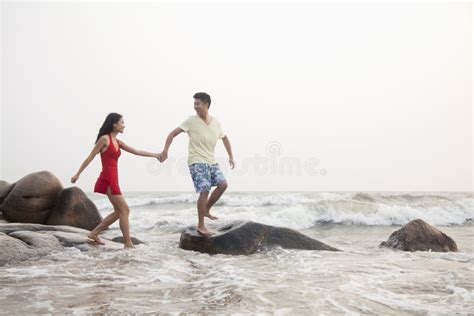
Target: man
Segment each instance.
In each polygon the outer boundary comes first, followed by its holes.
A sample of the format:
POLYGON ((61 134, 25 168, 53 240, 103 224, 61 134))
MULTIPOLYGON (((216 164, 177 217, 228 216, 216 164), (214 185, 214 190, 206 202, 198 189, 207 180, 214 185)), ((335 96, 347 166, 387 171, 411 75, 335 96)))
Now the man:
POLYGON ((182 132, 188 133, 189 139, 189 149, 188 164, 195 189, 199 196, 197 203, 198 215, 198 220, 197 231, 206 237, 214 234, 206 228, 204 221, 204 216, 214 220, 218 218, 210 214, 210 209, 218 200, 227 188, 227 182, 216 161, 214 155, 215 147, 218 139, 222 139, 224 145, 229 157, 229 162, 231 169, 235 166, 230 142, 216 118, 209 115, 209 110, 211 102, 211 98, 207 93, 199 92, 194 95, 194 109, 197 115, 190 117, 168 135, 164 148, 159 158, 160 162, 166 161, 168 154, 168 150, 174 138, 182 132), (216 187, 209 198, 209 193, 212 186, 216 187))

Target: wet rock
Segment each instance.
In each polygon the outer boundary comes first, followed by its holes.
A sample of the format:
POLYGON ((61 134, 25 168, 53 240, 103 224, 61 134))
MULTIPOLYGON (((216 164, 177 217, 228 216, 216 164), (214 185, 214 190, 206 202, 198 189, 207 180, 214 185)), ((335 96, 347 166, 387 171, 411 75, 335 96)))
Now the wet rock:
MULTIPOLYGON (((138 245, 143 244, 145 243, 135 237, 131 237, 131 238, 133 245, 138 245)), ((120 243, 124 244, 123 239, 124 241, 123 236, 119 236, 111 239, 113 241, 119 243, 120 243)))
POLYGON ((25 260, 36 255, 36 251, 32 249, 25 243, 19 239, 9 236, 3 233, 0 233, 0 266, 10 263, 21 261, 25 260))
POLYGON ((61 243, 53 236, 47 232, 23 231, 16 231, 9 234, 9 236, 20 240, 27 244, 31 249, 35 251, 37 256, 47 255, 53 251, 61 249, 62 247, 61 243))
POLYGON ((47 255, 54 251, 60 251, 67 247, 73 247, 85 251, 106 251, 123 249, 123 245, 103 238, 105 245, 95 245, 87 242, 87 237, 88 230, 67 226, 54 226, 35 224, 0 223, 0 265, 11 264, 28 259, 47 255))
POLYGON ((79 187, 72 187, 63 190, 61 193, 55 206, 48 218, 46 222, 47 225, 65 225, 77 227, 89 230, 92 230, 102 221, 102 217, 94 203, 93 203, 79 187))
POLYGON ((9 234, 16 231, 60 231, 69 232, 79 234, 87 234, 89 231, 83 229, 67 226, 54 226, 38 224, 20 223, 5 223, 0 225, 0 233, 9 234))
POLYGON ((311 238, 291 229, 271 226, 249 221, 241 221, 225 225, 217 229, 216 234, 209 237, 206 237, 199 234, 194 226, 186 228, 181 235, 179 247, 186 250, 192 250, 205 253, 214 254, 247 255, 257 251, 277 246, 289 249, 316 250, 339 251, 337 249, 311 238))
POLYGON ((59 180, 51 173, 47 171, 43 171, 35 173, 29 174, 16 182, 4 199, 0 209, 3 213, 3 217, 9 222, 32 223, 45 223, 53 208, 59 195, 63 188, 59 180))
POLYGON ((392 248, 405 251, 431 251, 440 252, 459 251, 454 240, 436 228, 430 225, 421 219, 417 219, 409 222, 400 229, 392 233, 387 241, 382 242, 380 246, 392 248))

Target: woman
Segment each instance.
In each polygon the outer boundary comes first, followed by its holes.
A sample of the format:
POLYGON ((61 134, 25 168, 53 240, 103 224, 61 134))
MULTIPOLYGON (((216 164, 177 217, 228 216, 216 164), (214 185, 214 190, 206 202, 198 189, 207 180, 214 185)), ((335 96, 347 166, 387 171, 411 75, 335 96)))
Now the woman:
POLYGON ((104 244, 98 235, 104 230, 118 219, 124 240, 125 248, 133 248, 133 244, 130 236, 129 227, 129 208, 122 194, 119 186, 117 162, 122 149, 130 153, 141 156, 159 158, 159 154, 134 149, 116 138, 119 133, 123 133, 125 127, 123 117, 117 113, 110 113, 106 118, 98 134, 95 145, 92 151, 80 167, 78 172, 71 178, 71 182, 75 183, 82 172, 100 151, 102 166, 102 171, 95 185, 94 192, 106 194, 113 206, 114 211, 106 217, 103 220, 97 227, 88 234, 88 241, 97 244, 104 244))

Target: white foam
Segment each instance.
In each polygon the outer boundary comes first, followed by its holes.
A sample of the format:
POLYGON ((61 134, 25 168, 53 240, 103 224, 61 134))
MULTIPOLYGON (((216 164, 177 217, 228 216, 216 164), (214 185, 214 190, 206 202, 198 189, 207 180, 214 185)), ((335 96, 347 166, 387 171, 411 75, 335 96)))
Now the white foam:
MULTIPOLYGON (((315 194, 301 193, 240 193, 226 194, 219 200, 217 205, 238 206, 283 206, 312 203, 319 200, 337 201, 343 198, 347 199, 351 197, 352 193, 319 193, 315 194)), ((170 204, 195 204, 197 200, 197 194, 193 193, 180 193, 172 195, 165 195, 158 193, 154 194, 146 194, 142 196, 129 196, 125 195, 128 205, 132 207, 148 206, 170 204)), ((99 210, 112 208, 109 200, 105 197, 91 196, 99 210)))
MULTIPOLYGON (((377 200, 354 200, 349 198, 354 194, 340 193, 263 193, 239 193, 225 195, 220 202, 214 207, 213 212, 224 220, 250 220, 276 226, 282 226, 297 229, 306 229, 322 223, 331 223, 351 225, 403 225, 412 220, 420 218, 433 225, 447 226, 452 225, 462 225, 474 219, 474 198, 469 197, 443 198, 436 196, 421 198, 415 198, 411 195, 392 195, 388 198, 380 197, 383 195, 371 195, 377 200)), ((155 227, 179 228, 194 223, 196 215, 195 195, 183 193, 165 196, 139 196, 126 198, 132 209, 132 216, 141 228, 148 229, 155 227), (138 205, 145 206, 140 209, 138 205), (182 206, 176 205, 183 202, 182 206)), ((110 210, 103 205, 111 204, 107 200, 94 201, 100 206, 103 202, 102 209, 104 215, 110 210)))

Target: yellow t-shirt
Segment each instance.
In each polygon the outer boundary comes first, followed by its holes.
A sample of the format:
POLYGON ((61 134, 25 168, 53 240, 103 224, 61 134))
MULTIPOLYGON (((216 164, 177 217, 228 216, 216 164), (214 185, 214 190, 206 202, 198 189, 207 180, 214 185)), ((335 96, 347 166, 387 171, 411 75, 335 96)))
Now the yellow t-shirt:
POLYGON ((180 128, 189 135, 189 143, 188 147, 189 151, 188 161, 188 165, 196 163, 202 163, 215 164, 216 162, 214 155, 215 147, 218 139, 222 139, 225 135, 219 122, 215 117, 211 117, 211 122, 208 126, 197 114, 186 119, 179 127, 180 128))

